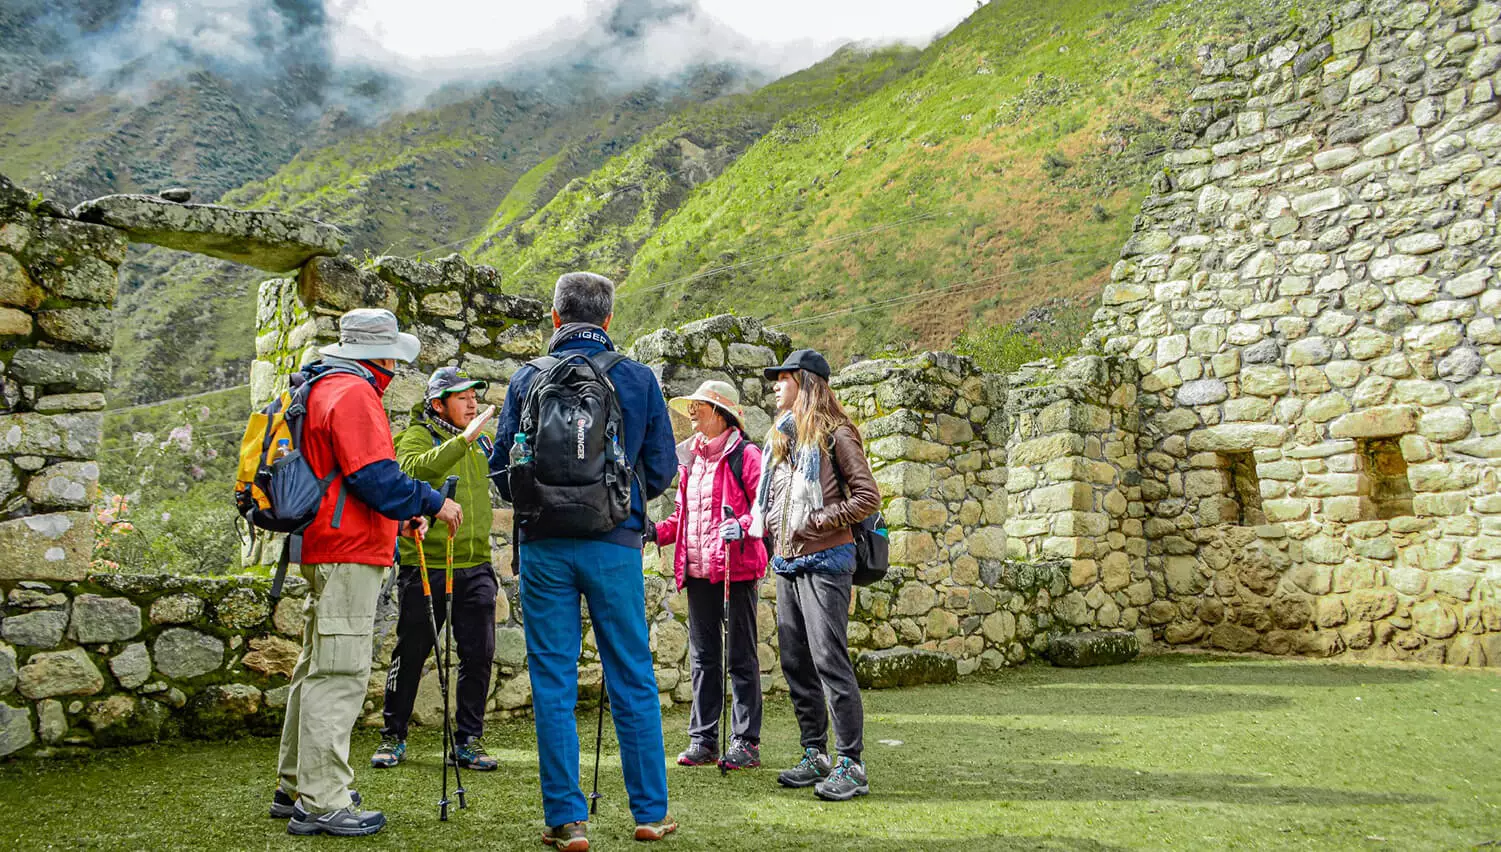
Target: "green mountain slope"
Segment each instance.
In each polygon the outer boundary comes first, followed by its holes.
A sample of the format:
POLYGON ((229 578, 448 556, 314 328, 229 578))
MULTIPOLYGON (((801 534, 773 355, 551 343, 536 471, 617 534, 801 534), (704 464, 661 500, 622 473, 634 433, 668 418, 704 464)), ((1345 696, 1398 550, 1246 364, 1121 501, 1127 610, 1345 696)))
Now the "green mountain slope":
POLYGON ((496 266, 507 281, 517 281, 528 291, 544 291, 560 273, 584 267, 623 279, 635 252, 696 186, 711 181, 785 116, 834 109, 857 100, 911 68, 918 52, 905 46, 872 50, 848 47, 812 67, 783 78, 752 93, 726 97, 685 110, 645 136, 639 143, 580 180, 575 180, 544 205, 535 187, 558 184, 557 164, 549 160, 520 180, 495 212, 484 234, 470 245, 468 253, 478 261, 496 266))
POLYGON ((894 348, 949 345, 966 326, 981 329, 1017 319, 1040 301, 1063 299, 1054 321, 1082 326, 1116 256, 1197 76, 1193 53, 1200 44, 1258 37, 1287 24, 1293 6, 1309 14, 1319 2, 1246 4, 1229 0, 1058 0, 1043 4, 1019 0, 993 0, 924 52, 916 69, 865 97, 828 112, 786 118, 713 180, 699 185, 629 260, 616 322, 628 335, 725 309, 763 317, 802 340, 844 355, 894 348))
MULTIPOLYGON (((228 192, 221 201, 232 206, 291 211, 340 225, 351 238, 344 252, 355 256, 385 254, 442 256, 468 241, 493 217, 497 204, 522 179, 550 161, 549 178, 560 181, 588 173, 679 111, 742 83, 734 73, 704 73, 690 86, 555 99, 493 86, 462 100, 395 116, 369 132, 351 132, 334 145, 302 151, 268 177, 228 192)), ((243 382, 253 353, 255 292, 265 274, 243 267, 157 248, 137 255, 122 269, 115 353, 115 399, 141 402, 243 382)), ((569 88, 574 92, 606 89, 582 79, 569 88)), ((534 198, 545 204, 547 183, 537 179, 534 198)))

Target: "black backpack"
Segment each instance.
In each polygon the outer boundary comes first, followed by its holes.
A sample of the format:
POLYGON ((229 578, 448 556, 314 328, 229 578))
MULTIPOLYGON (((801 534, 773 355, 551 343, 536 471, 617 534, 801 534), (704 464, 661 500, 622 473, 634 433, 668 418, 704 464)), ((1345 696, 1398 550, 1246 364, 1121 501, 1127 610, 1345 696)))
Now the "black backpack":
MULTIPOLYGON (((886 522, 881 511, 878 509, 850 528, 856 549, 856 563, 852 583, 857 586, 868 586, 885 579, 889 568, 889 536, 886 522)), ((842 491, 848 496, 848 483, 838 464, 837 457, 830 451, 829 458, 842 491)))
POLYGON ((531 460, 510 466, 509 479, 517 526, 536 537, 584 537, 606 533, 620 525, 630 515, 632 470, 622 447, 623 417, 615 388, 607 373, 627 356, 611 350, 594 354, 574 353, 541 357, 530 362, 537 372, 522 403, 518 433, 525 433, 531 460))

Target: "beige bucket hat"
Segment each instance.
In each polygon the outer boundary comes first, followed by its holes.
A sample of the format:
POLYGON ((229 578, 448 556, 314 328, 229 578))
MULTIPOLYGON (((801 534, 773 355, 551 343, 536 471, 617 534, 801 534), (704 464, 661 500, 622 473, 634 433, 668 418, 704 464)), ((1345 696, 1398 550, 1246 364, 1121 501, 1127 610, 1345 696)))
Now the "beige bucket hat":
POLYGON ((723 414, 733 427, 744 431, 744 415, 740 405, 740 393, 731 383, 715 380, 704 381, 691 395, 672 398, 668 404, 671 410, 686 420, 691 402, 701 402, 711 404, 723 414))

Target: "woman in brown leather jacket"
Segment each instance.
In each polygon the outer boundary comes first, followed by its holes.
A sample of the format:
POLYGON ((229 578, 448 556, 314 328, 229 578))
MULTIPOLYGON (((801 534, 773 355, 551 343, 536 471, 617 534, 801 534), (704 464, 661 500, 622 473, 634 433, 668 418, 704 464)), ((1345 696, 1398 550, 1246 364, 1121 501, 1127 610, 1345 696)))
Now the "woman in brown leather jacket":
POLYGON ((749 536, 763 536, 772 547, 772 566, 777 578, 777 618, 781 661, 800 728, 804 756, 796 766, 779 774, 778 782, 787 787, 813 787, 821 799, 841 801, 869 793, 862 753, 863 708, 847 643, 848 615, 855 564, 855 546, 850 528, 880 508, 880 494, 864 454, 861 435, 829 387, 830 368, 825 358, 814 350, 797 350, 781 365, 765 372, 775 382, 779 414, 767 438, 749 536), (826 749, 831 708, 838 760, 831 760, 826 749))

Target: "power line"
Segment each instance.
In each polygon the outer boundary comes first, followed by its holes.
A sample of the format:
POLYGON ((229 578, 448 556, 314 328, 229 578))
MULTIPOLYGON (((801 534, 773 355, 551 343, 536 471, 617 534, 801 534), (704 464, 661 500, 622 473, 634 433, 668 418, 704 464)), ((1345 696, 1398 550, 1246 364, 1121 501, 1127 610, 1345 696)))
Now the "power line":
POLYGON ((211 390, 173 398, 112 409, 105 409, 103 413, 108 414, 118 414, 146 408, 158 407, 174 403, 196 399, 212 395, 230 392, 250 388, 249 382, 235 386, 211 390))
POLYGON ((659 291, 677 284, 696 280, 724 272, 769 262, 824 246, 853 239, 857 237, 892 229, 918 221, 934 218, 940 215, 952 215, 953 210, 939 210, 927 212, 892 222, 884 223, 850 232, 839 234, 773 254, 708 269, 703 271, 648 287, 620 294, 620 298, 659 291))
POLYGON ((838 309, 810 316, 795 319, 773 326, 767 326, 774 331, 811 323, 836 316, 856 314, 886 306, 925 299, 938 294, 959 292, 986 284, 1014 278, 1018 278, 1035 271, 1051 267, 1075 262, 1074 259, 1062 259, 1053 262, 941 286, 921 290, 915 293, 910 293, 857 306, 838 309))

